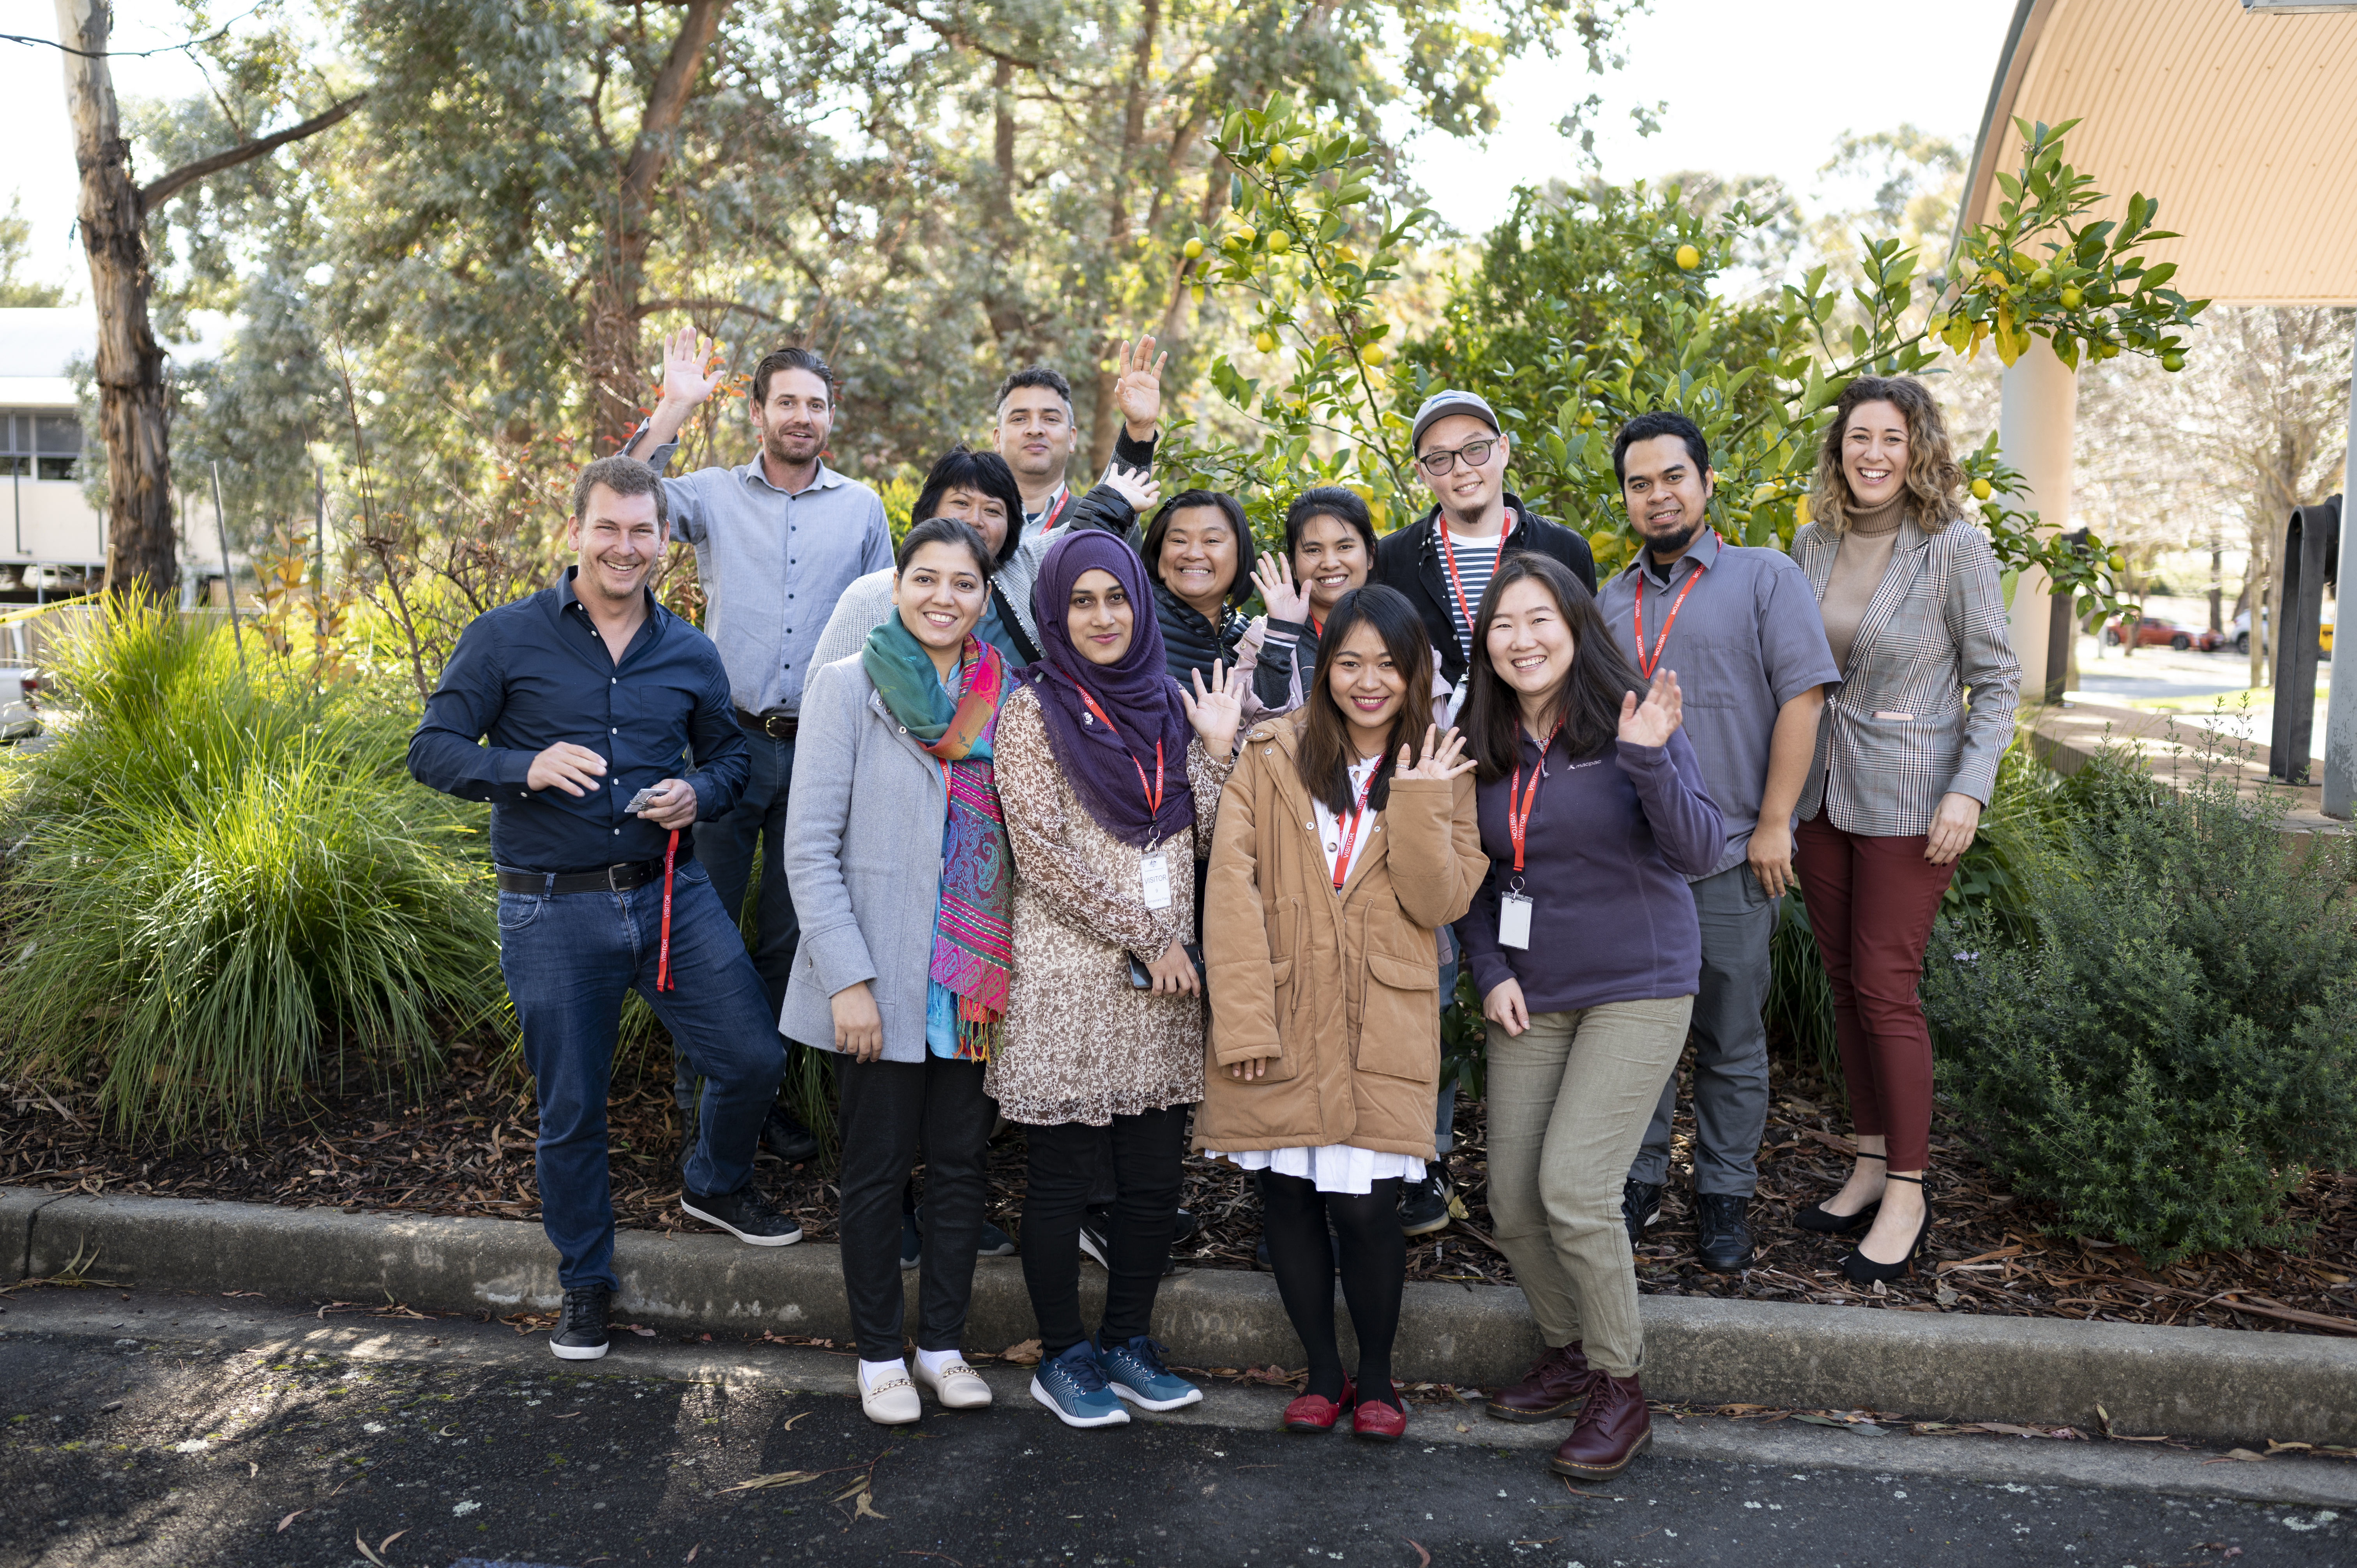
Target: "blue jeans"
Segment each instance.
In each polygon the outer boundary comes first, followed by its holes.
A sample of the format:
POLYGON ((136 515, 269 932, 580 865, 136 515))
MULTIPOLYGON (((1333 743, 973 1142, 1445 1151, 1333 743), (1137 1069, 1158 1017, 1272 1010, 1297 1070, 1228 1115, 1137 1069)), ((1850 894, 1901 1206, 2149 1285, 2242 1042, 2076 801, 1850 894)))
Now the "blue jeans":
POLYGON ((704 1082, 695 1144, 683 1165, 687 1190, 710 1197, 734 1192, 749 1181, 759 1129, 784 1069, 775 1016, 737 930, 715 894, 705 867, 689 858, 674 875, 670 952, 673 989, 656 992, 664 891, 660 878, 627 893, 521 894, 503 891, 499 896, 500 961, 539 1100, 537 1172, 545 1234, 559 1253, 563 1285, 619 1284, 611 1266, 615 1228, 608 1162, 608 1094, 622 998, 633 987, 646 999, 704 1082))

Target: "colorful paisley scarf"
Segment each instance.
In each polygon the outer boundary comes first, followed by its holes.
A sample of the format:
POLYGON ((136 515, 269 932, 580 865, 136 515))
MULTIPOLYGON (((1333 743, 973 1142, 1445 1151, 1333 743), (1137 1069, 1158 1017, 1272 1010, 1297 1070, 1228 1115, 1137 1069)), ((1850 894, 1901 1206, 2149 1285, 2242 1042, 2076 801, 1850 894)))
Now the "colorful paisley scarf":
POLYGON ((895 614, 871 632, 862 651, 863 667, 895 719, 942 768, 950 803, 942 875, 929 977, 957 998, 957 1059, 987 1061, 1001 1037, 1011 970, 1012 859, 993 775, 992 746, 997 714, 1007 682, 1004 660, 996 649, 969 634, 962 652, 961 695, 952 703, 929 654, 895 614))

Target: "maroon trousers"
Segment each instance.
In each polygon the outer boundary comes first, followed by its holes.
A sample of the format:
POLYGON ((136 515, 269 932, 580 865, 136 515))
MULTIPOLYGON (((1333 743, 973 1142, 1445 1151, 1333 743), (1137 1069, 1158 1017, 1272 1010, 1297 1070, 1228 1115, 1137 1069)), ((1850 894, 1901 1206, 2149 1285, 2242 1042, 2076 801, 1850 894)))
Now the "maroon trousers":
POLYGON ((1887 1170, 1913 1171, 1928 1167, 1933 1072, 1932 1047, 1918 993, 1925 950, 1941 898, 1953 877, 1953 865, 1933 865, 1923 859, 1927 836, 1866 836, 1834 828, 1821 816, 1800 824, 1796 836, 1796 863, 1808 917, 1834 995, 1837 1041, 1857 1133, 1887 1139, 1887 1170))

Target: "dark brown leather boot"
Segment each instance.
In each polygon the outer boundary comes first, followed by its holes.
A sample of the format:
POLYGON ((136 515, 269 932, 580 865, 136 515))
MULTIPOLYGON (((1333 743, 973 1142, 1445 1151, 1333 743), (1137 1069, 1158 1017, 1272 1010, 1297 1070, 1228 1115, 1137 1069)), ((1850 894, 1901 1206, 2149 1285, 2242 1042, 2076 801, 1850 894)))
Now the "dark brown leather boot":
POLYGON ((1516 1422, 1540 1422, 1574 1417, 1587 1395, 1588 1380, 1595 1373, 1584 1355, 1579 1340, 1543 1354, 1522 1380, 1500 1391, 1488 1402, 1487 1412, 1492 1418, 1516 1422))
POLYGON ((1636 1456, 1651 1446, 1650 1413, 1637 1377, 1615 1378, 1597 1369, 1591 1374, 1587 1399, 1571 1434, 1551 1457, 1550 1468, 1563 1476, 1593 1480, 1609 1479, 1620 1475, 1636 1456))

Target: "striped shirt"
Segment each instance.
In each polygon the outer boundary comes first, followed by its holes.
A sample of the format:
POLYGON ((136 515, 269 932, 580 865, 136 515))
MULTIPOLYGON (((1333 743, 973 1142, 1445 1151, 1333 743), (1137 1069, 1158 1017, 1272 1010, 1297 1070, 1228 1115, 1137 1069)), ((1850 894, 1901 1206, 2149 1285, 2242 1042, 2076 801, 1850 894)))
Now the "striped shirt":
POLYGON ((1495 572, 1501 552, 1500 535, 1470 540, 1462 539, 1452 532, 1448 538, 1456 566, 1456 585, 1461 587, 1462 606, 1452 593, 1446 606, 1463 655, 1469 665, 1473 659, 1472 628, 1466 618, 1468 610, 1478 618, 1483 596, 1495 572))

